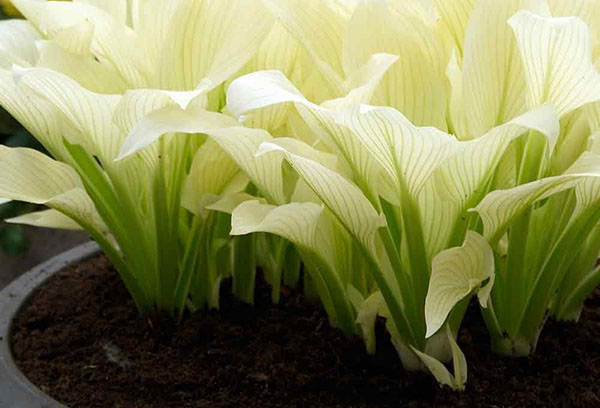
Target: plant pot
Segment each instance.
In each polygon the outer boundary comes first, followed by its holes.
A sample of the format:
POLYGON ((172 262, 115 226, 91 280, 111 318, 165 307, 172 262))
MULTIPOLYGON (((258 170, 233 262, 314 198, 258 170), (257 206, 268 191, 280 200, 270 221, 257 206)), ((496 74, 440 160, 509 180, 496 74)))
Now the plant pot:
POLYGON ((87 259, 99 253, 99 249, 96 243, 89 242, 59 255, 25 273, 15 280, 0 292, 0 407, 29 408, 67 408, 66 406, 56 401, 42 392, 23 375, 15 363, 11 353, 10 338, 13 318, 17 315, 34 290, 41 285, 54 274, 65 267, 87 259))

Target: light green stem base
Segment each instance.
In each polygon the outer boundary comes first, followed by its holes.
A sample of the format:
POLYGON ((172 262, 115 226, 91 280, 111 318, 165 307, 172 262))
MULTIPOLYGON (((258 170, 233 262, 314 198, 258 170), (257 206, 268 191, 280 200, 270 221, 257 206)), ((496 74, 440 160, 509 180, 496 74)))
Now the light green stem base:
POLYGON ((537 342, 537 337, 533 340, 522 337, 511 338, 507 337, 492 337, 491 347, 493 352, 497 354, 512 357, 524 357, 532 354, 535 350, 537 342))

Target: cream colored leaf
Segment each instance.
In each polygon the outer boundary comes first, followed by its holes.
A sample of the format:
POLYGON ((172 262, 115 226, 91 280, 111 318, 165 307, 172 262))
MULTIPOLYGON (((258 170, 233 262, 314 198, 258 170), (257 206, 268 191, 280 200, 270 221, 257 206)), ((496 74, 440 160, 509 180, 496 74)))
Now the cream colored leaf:
POLYGON ((259 0, 222 0, 218 1, 196 0, 178 1, 172 16, 165 16, 168 20, 163 27, 163 38, 157 38, 159 49, 157 53, 158 75, 159 80, 155 86, 159 88, 181 91, 187 91, 199 87, 206 91, 213 89, 228 79, 251 59, 270 30, 273 20, 259 0))
MULTIPOLYGON (((600 176, 600 156, 593 153, 586 152, 562 175, 542 179, 507 190, 499 190, 489 193, 473 210, 481 216, 484 228, 484 236, 492 242, 497 241, 505 231, 512 219, 534 203, 545 198, 574 187, 589 180, 597 180, 600 176)), ((593 188, 596 183, 592 183, 588 188, 593 188)))
POLYGON ((527 105, 532 107, 548 102, 553 103, 560 117, 586 104, 600 99, 600 72, 593 66, 589 30, 585 23, 577 17, 550 18, 538 16, 526 11, 520 11, 508 21, 515 33, 522 58, 527 81, 527 105))
POLYGON ((454 306, 463 299, 473 293, 477 292, 481 306, 485 308, 488 302, 494 279, 494 254, 486 240, 478 234, 468 230, 463 246, 447 249, 441 252, 433 259, 431 276, 425 306, 425 317, 427 324, 427 332, 426 337, 430 337, 438 331, 443 325, 454 306))
POLYGON ((82 230, 81 226, 71 219, 57 210, 50 209, 30 213, 5 220, 8 223, 21 224, 39 227, 72 230, 82 230))

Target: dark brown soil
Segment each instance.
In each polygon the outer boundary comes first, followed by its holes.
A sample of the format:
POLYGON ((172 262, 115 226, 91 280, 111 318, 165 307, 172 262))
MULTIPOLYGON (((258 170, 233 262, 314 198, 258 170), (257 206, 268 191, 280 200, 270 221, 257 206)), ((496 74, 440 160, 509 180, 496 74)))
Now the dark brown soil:
POLYGON ((40 290, 16 321, 13 337, 14 355, 25 374, 43 390, 73 408, 315 407, 600 407, 600 290, 588 302, 579 325, 548 323, 534 358, 509 359, 491 355, 485 330, 476 309, 470 310, 459 340, 469 362, 469 381, 466 392, 460 394, 438 387, 428 375, 403 372, 396 354, 382 330, 379 336, 378 353, 373 357, 366 355, 360 341, 346 338, 338 331, 330 327, 323 312, 318 306, 307 303, 300 294, 287 291, 278 306, 270 305, 268 288, 259 285, 255 308, 238 303, 223 290, 221 312, 203 312, 186 318, 171 336, 157 336, 138 315, 120 280, 104 258, 100 257, 61 272, 40 290))

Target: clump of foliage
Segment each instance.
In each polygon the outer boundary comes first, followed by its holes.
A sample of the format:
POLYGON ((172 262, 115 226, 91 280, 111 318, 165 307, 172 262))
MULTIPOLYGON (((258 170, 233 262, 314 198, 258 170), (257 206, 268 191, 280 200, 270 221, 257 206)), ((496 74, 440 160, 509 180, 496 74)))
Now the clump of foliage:
POLYGON ((600 1, 570 0, 263 0, 135 2, 140 8, 118 8, 115 1, 65 4, 19 0, 14 2, 31 23, 5 25, 8 38, 22 38, 0 48, 2 104, 37 137, 58 161, 28 151, 2 149, 0 165, 7 174, 0 187, 1 196, 49 205, 53 210, 16 219, 22 222, 59 226, 74 221, 91 233, 115 263, 142 311, 155 306, 170 311, 207 304, 216 306, 219 280, 232 273, 237 295, 251 302, 257 264, 263 267, 277 301, 281 281, 296 284, 302 263, 306 293, 317 293, 333 324, 349 335, 362 336, 368 351, 375 352, 375 320, 382 315, 405 368, 431 371, 440 382, 462 390, 467 378, 465 357, 454 340, 471 297, 477 296, 496 352, 515 356, 532 353, 547 316, 576 320, 587 295, 600 283, 600 151, 596 136, 600 130, 600 1), (443 364, 453 360, 453 373, 443 364), (9 48, 18 42, 30 48, 9 48))
POLYGON ((215 113, 222 108, 224 96, 223 84, 248 65, 262 63, 260 46, 270 33, 272 20, 258 0, 206 1, 151 1, 129 5, 125 2, 66 2, 18 0, 12 2, 28 20, 7 20, 0 23, 0 104, 30 131, 53 157, 25 148, 0 147, 0 197, 45 205, 50 209, 14 218, 12 222, 60 228, 83 228, 97 241, 119 271, 141 312, 147 313, 155 309, 180 315, 188 303, 191 307, 218 306, 219 281, 232 273, 232 244, 229 238, 229 215, 206 211, 196 199, 214 201, 226 190, 244 191, 247 181, 230 159, 203 136, 192 139, 173 135, 153 145, 140 154, 116 160, 124 140, 132 129, 146 114, 161 109, 188 107, 218 127, 235 122, 215 113))

